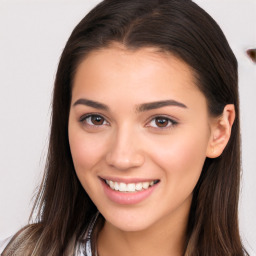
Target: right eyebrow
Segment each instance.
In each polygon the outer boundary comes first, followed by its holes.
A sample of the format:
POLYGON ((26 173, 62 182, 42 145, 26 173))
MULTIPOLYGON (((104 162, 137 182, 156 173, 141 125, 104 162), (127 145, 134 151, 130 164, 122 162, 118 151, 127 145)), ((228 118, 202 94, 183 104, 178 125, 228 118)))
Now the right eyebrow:
POLYGON ((138 112, 142 112, 147 111, 164 107, 169 106, 174 106, 183 108, 187 108, 188 107, 184 104, 180 102, 171 99, 169 100, 158 101, 154 102, 146 103, 140 105, 136 108, 138 112))
POLYGON ((82 105, 88 106, 91 107, 102 110, 109 111, 109 107, 106 105, 102 103, 100 103, 96 101, 89 100, 84 98, 80 98, 82 99, 78 99, 73 105, 73 106, 82 105))

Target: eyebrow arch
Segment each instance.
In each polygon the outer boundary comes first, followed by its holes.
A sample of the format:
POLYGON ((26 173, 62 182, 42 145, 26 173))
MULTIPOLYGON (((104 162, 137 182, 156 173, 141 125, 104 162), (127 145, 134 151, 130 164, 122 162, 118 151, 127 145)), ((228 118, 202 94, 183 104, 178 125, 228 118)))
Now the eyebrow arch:
POLYGON ((90 100, 83 98, 79 99, 73 104, 73 106, 80 105, 84 105, 98 109, 102 110, 109 111, 109 107, 106 105, 105 104, 90 100))
POLYGON ((173 100, 163 100, 165 101, 160 101, 148 103, 145 103, 140 105, 135 109, 139 112, 142 112, 151 110, 156 109, 167 106, 175 106, 183 108, 187 108, 187 106, 180 102, 173 100))
MULTIPOLYGON (((187 108, 187 106, 180 102, 173 100, 165 100, 163 101, 159 101, 147 103, 142 104, 136 107, 136 111, 139 112, 143 112, 151 110, 156 109, 167 106, 175 106, 183 108, 187 108)), ((107 111, 109 111, 109 107, 106 105, 102 103, 95 101, 83 98, 79 99, 72 105, 74 106, 79 105, 83 105, 107 111)))

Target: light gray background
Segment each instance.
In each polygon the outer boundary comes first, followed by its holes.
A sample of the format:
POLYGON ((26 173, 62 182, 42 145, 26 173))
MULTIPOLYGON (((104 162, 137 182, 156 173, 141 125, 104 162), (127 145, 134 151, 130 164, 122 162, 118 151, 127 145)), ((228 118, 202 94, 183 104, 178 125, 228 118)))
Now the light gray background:
MULTIPOLYGON (((53 83, 59 57, 67 39, 74 27, 91 8, 100 1, 96 0, 0 0, 0 240, 13 234, 27 222, 31 209, 36 187, 41 179, 43 172, 48 139, 51 95, 53 83)), ((256 255, 256 159, 256 108, 255 104, 256 86, 256 65, 252 63, 246 55, 245 50, 250 47, 256 47, 256 0, 195 0, 202 7, 216 20, 223 30, 239 61, 242 137, 243 171, 240 206, 240 226, 244 243, 251 255, 256 255)))

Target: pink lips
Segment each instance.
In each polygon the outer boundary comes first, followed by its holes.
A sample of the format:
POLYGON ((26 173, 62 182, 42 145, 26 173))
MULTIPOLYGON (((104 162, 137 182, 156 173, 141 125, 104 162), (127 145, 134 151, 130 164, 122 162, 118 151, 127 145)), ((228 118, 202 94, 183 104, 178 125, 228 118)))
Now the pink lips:
POLYGON ((125 192, 116 191, 112 189, 106 184, 104 180, 101 179, 101 182, 105 193, 110 200, 118 204, 128 205, 131 204, 135 204, 139 203, 149 197, 156 188, 157 187, 159 183, 156 184, 152 186, 147 189, 141 191, 133 192, 129 193, 125 192))

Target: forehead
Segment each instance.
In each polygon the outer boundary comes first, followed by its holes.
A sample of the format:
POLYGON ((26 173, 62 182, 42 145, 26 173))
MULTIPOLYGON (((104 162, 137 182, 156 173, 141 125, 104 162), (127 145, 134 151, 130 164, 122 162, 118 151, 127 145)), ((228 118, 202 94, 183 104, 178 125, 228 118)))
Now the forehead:
POLYGON ((97 97, 97 100, 105 99, 107 95, 112 94, 114 99, 131 96, 134 99, 142 100, 144 98, 151 102, 159 99, 176 97, 177 100, 185 96, 190 97, 194 94, 201 94, 196 84, 196 80, 192 70, 186 63, 170 53, 164 52, 152 47, 142 48, 135 50, 129 50, 122 46, 113 46, 93 51, 81 62, 77 69, 74 79, 73 90, 72 95, 77 98, 79 93, 85 96, 97 97))
POLYGON ((171 52, 165 51, 159 48, 155 47, 145 47, 134 49, 127 48, 123 45, 119 43, 112 43, 107 47, 94 50, 88 53, 78 66, 76 74, 83 69, 82 72, 91 67, 93 69, 95 64, 98 68, 93 71, 102 71, 99 64, 103 64, 107 63, 111 66, 105 66, 105 69, 112 68, 114 67, 116 72, 122 68, 126 68, 128 74, 128 67, 129 69, 133 66, 136 67, 136 64, 143 64, 143 69, 147 68, 148 70, 151 68, 156 69, 157 66, 164 71, 163 67, 167 68, 172 66, 172 69, 176 69, 177 71, 187 75, 186 77, 194 82, 195 78, 193 69, 181 59, 174 56, 171 52))

